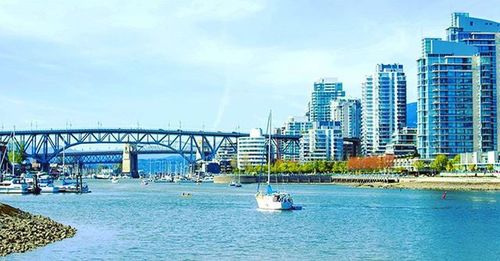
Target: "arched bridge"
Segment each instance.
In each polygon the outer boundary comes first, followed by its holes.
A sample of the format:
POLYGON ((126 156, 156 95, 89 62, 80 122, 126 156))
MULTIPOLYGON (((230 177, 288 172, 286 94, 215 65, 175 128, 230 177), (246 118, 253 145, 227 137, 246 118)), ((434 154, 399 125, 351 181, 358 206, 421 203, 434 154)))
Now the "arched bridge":
MULTIPOLYGON (((237 138, 250 136, 248 133, 232 132, 214 132, 175 130, 152 129, 114 129, 77 129, 55 130, 36 130, 4 131, 0 131, 0 142, 7 144, 13 143, 18 148, 22 148, 24 155, 28 157, 36 160, 44 166, 49 164, 51 160, 65 150, 78 145, 107 144, 155 145, 161 146, 168 153, 173 153, 178 154, 185 158, 189 163, 193 163, 199 160, 212 160, 221 146, 230 146, 237 150, 237 138), (197 155, 196 159, 191 155, 197 155)), ((300 136, 280 135, 272 135, 274 151, 277 157, 290 152, 289 148, 294 144, 298 144, 300 136)))

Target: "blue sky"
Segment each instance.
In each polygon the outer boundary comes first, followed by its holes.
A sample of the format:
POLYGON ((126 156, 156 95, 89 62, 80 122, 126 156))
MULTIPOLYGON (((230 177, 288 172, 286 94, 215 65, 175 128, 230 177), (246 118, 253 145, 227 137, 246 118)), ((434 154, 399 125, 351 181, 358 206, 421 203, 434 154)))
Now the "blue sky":
POLYGON ((181 123, 183 129, 234 131, 239 125, 242 132, 254 127, 265 127, 268 110, 273 109, 275 126, 284 122, 289 115, 303 115, 313 82, 321 77, 337 77, 343 82, 348 96, 359 97, 364 75, 371 73, 377 63, 402 63, 406 67, 409 101, 416 101, 416 60, 419 56, 421 36, 444 37, 453 11, 465 11, 476 17, 500 21, 500 8, 497 1, 282 1, 25 1, 0 1, 0 97, 3 107, 0 111, 0 123, 5 129, 50 128, 63 128, 70 123, 73 128, 96 127, 99 121, 103 127, 117 127, 168 128, 177 129, 181 123))

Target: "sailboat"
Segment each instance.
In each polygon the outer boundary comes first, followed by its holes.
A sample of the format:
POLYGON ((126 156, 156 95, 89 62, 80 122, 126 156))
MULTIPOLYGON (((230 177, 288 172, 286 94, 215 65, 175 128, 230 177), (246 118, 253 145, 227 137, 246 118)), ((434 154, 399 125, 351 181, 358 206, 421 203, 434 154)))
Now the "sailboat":
POLYGON ((238 173, 238 182, 234 184, 236 185, 233 186, 238 187, 242 187, 241 182, 241 177, 239 171, 238 173))
POLYGON ((267 185, 265 191, 260 191, 260 181, 258 187, 258 191, 256 194, 256 200, 258 204, 259 209, 272 210, 290 210, 294 209, 293 201, 292 197, 289 193, 277 191, 273 190, 273 189, 270 183, 271 178, 270 175, 271 153, 272 139, 272 112, 270 112, 268 120, 268 160, 267 164, 268 166, 267 185))

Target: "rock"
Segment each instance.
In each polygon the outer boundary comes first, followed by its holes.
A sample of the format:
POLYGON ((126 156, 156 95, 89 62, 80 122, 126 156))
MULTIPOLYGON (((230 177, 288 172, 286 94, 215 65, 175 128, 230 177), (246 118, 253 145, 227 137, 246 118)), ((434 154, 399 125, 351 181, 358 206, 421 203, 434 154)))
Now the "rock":
POLYGON ((32 215, 28 213, 4 204, 0 204, 0 256, 4 256, 16 252, 25 252, 41 246, 44 246, 50 243, 67 238, 73 237, 76 233, 76 229, 72 227, 63 225, 40 215, 32 215))

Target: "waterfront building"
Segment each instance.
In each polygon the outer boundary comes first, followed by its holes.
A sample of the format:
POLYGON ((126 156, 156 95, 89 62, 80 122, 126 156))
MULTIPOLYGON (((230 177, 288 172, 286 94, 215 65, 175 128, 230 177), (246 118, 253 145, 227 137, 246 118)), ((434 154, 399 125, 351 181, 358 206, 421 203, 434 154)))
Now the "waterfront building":
POLYGON ((475 56, 476 51, 474 47, 461 43, 446 41, 436 38, 424 38, 423 43, 422 57, 418 60, 418 142, 418 153, 424 158, 433 158, 440 154, 452 156, 458 153, 472 152, 474 145, 473 131, 474 127, 473 112, 473 74, 479 73, 473 66, 479 57, 475 56))
POLYGON ((374 74, 367 76, 362 86, 362 99, 361 103, 362 123, 362 150, 365 155, 379 155, 385 153, 386 145, 391 141, 391 137, 394 132, 406 126, 406 77, 402 64, 378 64, 374 74))
POLYGON ((369 155, 373 150, 373 76, 369 75, 365 77, 365 81, 362 84, 361 115, 362 119, 361 138, 362 155, 369 155))
POLYGON ((500 137, 498 126, 499 110, 498 106, 500 97, 497 90, 498 66, 498 56, 500 45, 500 23, 471 17, 466 13, 453 13, 451 26, 447 30, 448 37, 446 41, 439 38, 423 38, 422 43, 422 55, 418 62, 418 153, 425 158, 432 158, 439 154, 451 156, 461 153, 497 150, 500 137))
POLYGON ((360 138, 344 138, 343 141, 343 160, 347 160, 351 157, 356 157, 360 156, 361 150, 361 145, 360 138))
POLYGON ((482 152, 497 150, 498 141, 500 140, 500 130, 498 127, 500 112, 498 105, 500 101, 500 97, 498 91, 498 80, 500 71, 498 62, 500 51, 500 23, 478 18, 470 17, 468 13, 452 13, 451 18, 451 25, 447 30, 447 35, 448 41, 459 42, 476 47, 476 55, 480 57, 474 61, 474 65, 479 71, 473 80, 474 86, 474 90, 473 94, 474 98, 474 151, 484 151, 482 152))
POLYGON ((311 95, 311 99, 308 104, 308 110, 307 114, 309 121, 313 122, 318 121, 331 121, 330 111, 331 113, 330 107, 331 101, 336 99, 340 97, 345 97, 345 91, 343 90, 343 86, 341 82, 339 82, 337 78, 322 78, 314 83, 313 90, 311 95))
POLYGON ((300 162, 326 160, 343 160, 343 143, 341 123, 337 121, 325 121, 321 122, 312 122, 312 128, 302 135, 300 142, 300 162))
MULTIPOLYGON (((286 135, 302 135, 307 134, 308 130, 312 128, 312 122, 308 121, 307 117, 303 116, 296 116, 292 117, 289 117, 285 123, 282 129, 282 133, 286 135)), ((283 159, 288 160, 296 161, 300 160, 300 144, 289 144, 287 154, 283 155, 283 159)))
POLYGON ((267 161, 267 151, 266 140, 262 133, 262 131, 259 127, 258 129, 251 129, 249 137, 242 137, 238 138, 237 145, 237 164, 239 169, 243 170, 247 166, 258 166, 265 165, 267 161))
POLYGON ((231 173, 233 169, 232 168, 232 164, 230 164, 234 161, 237 161, 237 151, 235 147, 231 144, 227 143, 223 143, 219 148, 215 157, 215 161, 219 163, 220 167, 222 173, 231 173))
POLYGON ((358 99, 344 99, 340 99, 332 100, 330 105, 332 121, 337 121, 341 122, 342 130, 342 134, 344 138, 361 138, 361 101, 358 99))
POLYGON ((500 152, 496 151, 489 151, 487 152, 476 152, 460 153, 460 162, 459 167, 466 170, 469 169, 469 171, 473 165, 476 170, 488 170, 490 165, 496 171, 500 170, 500 152))
POLYGON ((404 127, 404 128, 395 131, 389 144, 387 144, 385 153, 386 155, 405 156, 411 156, 417 154, 417 144, 416 146, 417 138, 417 129, 415 128, 404 127))

